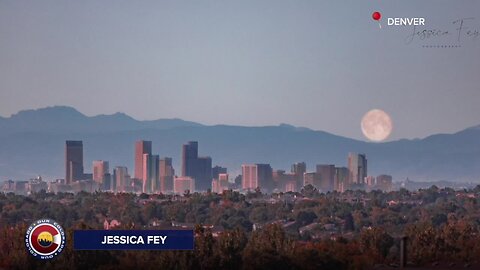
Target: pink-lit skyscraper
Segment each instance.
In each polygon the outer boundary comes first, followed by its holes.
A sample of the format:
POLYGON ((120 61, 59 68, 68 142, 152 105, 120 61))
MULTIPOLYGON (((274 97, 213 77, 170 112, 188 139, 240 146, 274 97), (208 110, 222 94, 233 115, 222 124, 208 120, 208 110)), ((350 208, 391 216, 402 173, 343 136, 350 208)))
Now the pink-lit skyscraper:
POLYGON ((151 141, 147 141, 141 140, 142 141, 137 141, 135 144, 135 173, 134 175, 136 179, 143 179, 143 174, 144 176, 143 169, 143 165, 144 167, 143 160, 144 154, 151 154, 152 152, 152 143, 151 141))
POLYGON ((178 194, 182 194, 188 191, 192 193, 195 191, 195 179, 191 178, 193 177, 181 176, 183 177, 176 177, 174 180, 174 193, 178 194))
POLYGON ((105 180, 106 174, 110 173, 109 172, 109 165, 108 161, 99 160, 95 160, 94 162, 93 160, 93 180, 95 181, 101 186, 103 185, 105 180))
POLYGON ((252 190, 258 187, 271 191, 273 184, 273 170, 269 164, 257 164, 247 165, 243 164, 242 167, 242 189, 247 190, 252 190))
POLYGON ((229 186, 229 175, 226 173, 220 173, 216 179, 215 177, 212 181, 212 192, 217 193, 222 193, 224 190, 228 190, 229 186))

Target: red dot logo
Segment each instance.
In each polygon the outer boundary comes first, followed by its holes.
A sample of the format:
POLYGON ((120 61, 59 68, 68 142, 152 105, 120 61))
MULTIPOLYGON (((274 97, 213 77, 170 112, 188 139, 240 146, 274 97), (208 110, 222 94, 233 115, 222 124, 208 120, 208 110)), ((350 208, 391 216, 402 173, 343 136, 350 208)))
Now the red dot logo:
POLYGON ((372 19, 376 21, 379 21, 381 18, 381 13, 377 11, 376 11, 372 13, 372 19))

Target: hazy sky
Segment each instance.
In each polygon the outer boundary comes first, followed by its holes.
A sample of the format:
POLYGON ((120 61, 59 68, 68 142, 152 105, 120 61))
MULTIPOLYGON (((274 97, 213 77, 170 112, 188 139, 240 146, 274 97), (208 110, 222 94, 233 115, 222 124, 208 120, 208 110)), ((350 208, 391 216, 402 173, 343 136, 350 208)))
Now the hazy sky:
POLYGON ((139 120, 176 117, 208 124, 267 125, 286 123, 361 139, 360 118, 371 108, 380 108, 390 113, 395 125, 391 139, 421 137, 440 132, 454 132, 480 123, 480 39, 462 33, 458 42, 455 20, 468 17, 464 25, 472 31, 480 29, 480 0, 447 1, 357 1, 246 0, 138 1, 101 0, 87 1, 43 1, 0 0, 0 115, 8 116, 20 110, 55 105, 73 106, 87 115, 106 114, 122 111, 139 120), (419 29, 439 29, 450 34, 420 40, 418 36, 407 45, 407 36, 414 32, 411 26, 387 26, 386 17, 425 17, 427 26, 419 29), (374 9, 382 12, 382 29, 370 18, 374 9), (424 45, 460 45, 456 48, 423 48, 424 45))

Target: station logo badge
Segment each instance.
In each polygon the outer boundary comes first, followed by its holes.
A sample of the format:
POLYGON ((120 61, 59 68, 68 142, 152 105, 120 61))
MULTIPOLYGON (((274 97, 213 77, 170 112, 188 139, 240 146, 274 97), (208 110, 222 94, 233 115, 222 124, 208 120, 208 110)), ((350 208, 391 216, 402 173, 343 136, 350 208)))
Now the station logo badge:
POLYGON ((56 221, 49 219, 41 219, 32 223, 28 228, 26 233, 25 242, 26 247, 28 252, 33 256, 37 258, 42 260, 46 260, 51 259, 59 255, 63 250, 65 246, 65 233, 63 229, 56 221))

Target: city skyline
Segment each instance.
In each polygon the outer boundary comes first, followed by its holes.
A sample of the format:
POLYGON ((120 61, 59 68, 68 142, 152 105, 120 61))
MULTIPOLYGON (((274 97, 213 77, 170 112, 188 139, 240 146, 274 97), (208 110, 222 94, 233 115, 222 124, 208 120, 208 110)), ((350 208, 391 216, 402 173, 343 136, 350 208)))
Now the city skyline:
MULTIPOLYGON (((321 192, 329 192, 334 191, 343 192, 350 189, 370 189, 378 188, 388 192, 392 189, 393 177, 387 174, 382 174, 376 177, 367 174, 367 159, 365 154, 349 152, 347 158, 347 167, 337 167, 333 164, 316 164, 314 172, 308 171, 305 162, 292 163, 290 172, 280 169, 273 169, 270 164, 256 164, 241 163, 241 174, 235 178, 232 183, 229 178, 228 168, 217 165, 213 168, 211 156, 202 157, 198 155, 199 141, 190 141, 182 145, 181 175, 176 175, 172 163, 172 158, 152 154, 152 141, 140 140, 135 141, 134 147, 135 177, 131 178, 128 172, 128 167, 121 165, 116 165, 110 175, 109 160, 92 160, 92 173, 86 173, 83 169, 83 141, 77 141, 67 140, 65 146, 65 169, 67 173, 65 179, 56 179, 48 183, 48 190, 56 192, 65 191, 77 192, 82 191, 92 192, 98 190, 103 191, 144 193, 148 194, 169 193, 182 194, 190 192, 203 192, 209 190, 213 192, 220 193, 228 189, 250 192, 259 190, 263 192, 297 192, 309 185, 321 192), (236 181, 239 176, 241 183, 236 181)), ((43 184, 41 176, 29 182, 21 181, 13 185, 16 191, 18 185, 26 185, 19 190, 32 192, 32 182, 37 188, 39 182, 43 184)), ((7 180, 3 185, 10 189, 11 183, 7 180)))
POLYGON ((5 179, 29 179, 39 174, 48 179, 64 178, 57 173, 64 168, 59 168, 62 157, 58 141, 73 139, 81 139, 87 143, 88 152, 84 153, 87 162, 83 165, 90 172, 93 160, 106 160, 111 162, 112 167, 117 164, 127 165, 131 170, 131 176, 135 177, 134 143, 139 138, 157 142, 151 151, 173 158, 172 165, 181 175, 181 151, 177 146, 192 140, 202 141, 202 148, 208 155, 222 161, 222 167, 234 168, 231 173, 240 174, 241 162, 254 163, 271 163, 273 167, 288 170, 292 162, 305 161, 309 164, 339 164, 346 166, 344 154, 350 151, 366 153, 373 162, 369 169, 374 175, 389 171, 398 179, 410 178, 419 181, 449 180, 456 181, 478 181, 477 157, 471 155, 478 150, 478 136, 479 128, 466 129, 456 134, 439 134, 420 140, 401 140, 392 142, 372 143, 353 140, 318 131, 286 125, 259 127, 243 127, 223 125, 215 126, 206 126, 177 119, 167 119, 143 122, 135 120, 124 114, 102 115, 95 117, 87 117, 70 107, 52 107, 39 110, 26 111, 7 119, 0 119, 0 126, 3 130, 0 147, 0 178, 5 179), (453 160, 449 158, 454 153, 462 155, 453 160), (445 161, 452 163, 447 167, 439 165, 445 161))
POLYGON ((198 157, 199 142, 195 141, 190 141, 182 145, 182 170, 181 175, 176 175, 172 163, 172 158, 141 152, 149 152, 153 141, 137 140, 134 144, 134 160, 137 160, 137 154, 142 154, 142 174, 140 178, 129 176, 128 167, 116 163, 110 174, 110 162, 106 160, 92 160, 92 173, 83 170, 83 141, 66 140, 65 145, 65 169, 67 173, 65 179, 45 179, 40 176, 26 181, 18 181, 6 180, 0 187, 0 191, 21 194, 31 194, 43 190, 56 193, 61 192, 70 192, 77 193, 82 191, 91 192, 99 191, 156 194, 184 194, 209 191, 216 193, 222 193, 226 190, 245 192, 277 193, 282 192, 299 192, 309 185, 319 192, 326 193, 335 191, 342 192, 349 190, 370 190, 379 189, 383 191, 391 191, 393 187, 393 177, 388 174, 373 176, 367 174, 367 155, 349 152, 347 157, 348 167, 338 167, 333 164, 314 164, 314 171, 309 171, 306 162, 296 162, 291 165, 290 172, 273 167, 268 163, 241 163, 241 174, 233 178, 229 177, 228 168, 217 165, 213 167, 211 157, 198 157), (205 159, 210 161, 205 163, 205 159))

